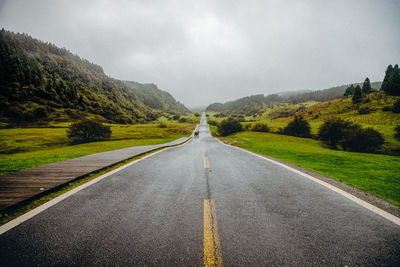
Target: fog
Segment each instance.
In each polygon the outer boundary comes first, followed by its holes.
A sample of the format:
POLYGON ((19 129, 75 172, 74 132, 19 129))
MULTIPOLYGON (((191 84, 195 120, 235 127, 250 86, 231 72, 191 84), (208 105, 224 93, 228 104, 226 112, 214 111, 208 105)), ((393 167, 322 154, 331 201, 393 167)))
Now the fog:
POLYGON ((185 1, 151 1, 105 0, 65 1, 43 0, 28 1, 12 0, 0 0, 0 27, 17 32, 24 32, 38 39, 64 47, 84 58, 102 66, 109 76, 119 79, 158 84, 160 88, 169 92, 178 100, 191 107, 226 101, 253 94, 269 94, 277 92, 304 89, 322 89, 353 82, 361 82, 368 76, 371 81, 383 80, 386 65, 400 63, 400 1, 359 0, 335 1, 322 0, 308 1, 250 1, 185 1))

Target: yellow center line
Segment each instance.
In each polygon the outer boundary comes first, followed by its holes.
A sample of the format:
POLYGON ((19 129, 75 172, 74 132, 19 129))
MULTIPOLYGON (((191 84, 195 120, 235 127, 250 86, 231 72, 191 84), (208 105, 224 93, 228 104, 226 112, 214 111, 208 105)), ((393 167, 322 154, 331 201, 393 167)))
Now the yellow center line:
POLYGON ((204 199, 204 237, 203 241, 204 251, 204 266, 223 266, 222 261, 222 257, 218 235, 217 228, 216 216, 214 204, 214 200, 208 199, 204 199))
POLYGON ((208 157, 204 157, 204 168, 209 168, 209 162, 208 157))

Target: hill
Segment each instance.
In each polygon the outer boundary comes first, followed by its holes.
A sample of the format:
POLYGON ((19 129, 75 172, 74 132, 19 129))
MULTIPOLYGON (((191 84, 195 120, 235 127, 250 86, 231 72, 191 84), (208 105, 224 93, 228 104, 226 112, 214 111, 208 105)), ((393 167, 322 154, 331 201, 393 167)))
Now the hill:
MULTIPOLYGON (((206 108, 207 111, 221 112, 223 113, 235 115, 244 115, 248 116, 257 115, 264 113, 266 109, 273 107, 275 105, 280 105, 284 103, 297 104, 310 101, 319 102, 342 98, 345 91, 351 84, 315 91, 304 90, 292 92, 293 93, 286 92, 264 96, 263 94, 245 97, 224 103, 213 103, 206 108)), ((382 82, 374 82, 370 85, 375 89, 380 89, 382 82)), ((362 85, 362 83, 355 83, 352 85, 362 85)))
POLYGON ((182 114, 186 114, 190 112, 183 104, 175 100, 173 96, 167 92, 159 89, 155 84, 142 84, 137 82, 131 81, 122 81, 127 87, 131 88, 143 103, 152 108, 164 111, 169 113, 182 114))
POLYGON ((68 121, 96 116, 102 120, 111 122, 128 123, 150 121, 162 116, 166 110, 158 110, 147 105, 137 96, 135 92, 121 81, 108 77, 100 66, 92 63, 73 54, 64 48, 59 48, 52 44, 37 40, 25 34, 15 33, 1 29, 0 37, 0 121, 13 124, 20 123, 55 120, 60 121, 68 121))

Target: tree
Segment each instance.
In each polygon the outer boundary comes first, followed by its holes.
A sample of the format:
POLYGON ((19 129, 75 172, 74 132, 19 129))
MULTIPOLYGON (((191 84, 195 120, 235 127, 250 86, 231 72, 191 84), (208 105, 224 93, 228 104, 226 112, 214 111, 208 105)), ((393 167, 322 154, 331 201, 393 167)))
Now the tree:
POLYGON ((384 139, 382 135, 377 131, 372 128, 363 129, 358 125, 353 125, 346 129, 344 139, 340 143, 342 146, 343 150, 350 149, 351 151, 366 152, 372 152, 381 147, 384 143, 384 139))
POLYGON ((346 96, 346 97, 354 95, 355 87, 352 85, 350 85, 347 89, 346 87, 346 92, 345 90, 344 96, 346 96))
POLYGON ((394 104, 392 110, 392 111, 396 113, 400 113, 400 99, 397 99, 394 104))
POLYGON ((399 141, 400 141, 400 125, 398 125, 395 129, 395 133, 394 137, 399 141))
POLYGON ((111 128, 98 122, 91 120, 84 121, 78 122, 72 124, 67 131, 67 135, 71 142, 76 144, 77 143, 84 143, 104 140, 108 140, 111 135, 111 128))
POLYGON ((365 95, 371 93, 372 93, 372 89, 371 87, 369 78, 367 77, 363 83, 362 89, 362 93, 365 95))
POLYGON ((220 136, 227 136, 236 132, 242 131, 243 129, 243 128, 239 121, 234 119, 226 119, 228 120, 223 120, 218 126, 218 132, 220 136))
POLYGON ((295 136, 300 137, 310 137, 311 135, 311 127, 309 123, 304 118, 300 116, 296 116, 294 120, 289 123, 283 130, 283 133, 287 135, 295 136))
POLYGON ((329 146, 335 149, 337 148, 337 144, 343 139, 345 135, 346 129, 350 128, 353 125, 349 122, 341 119, 331 119, 324 122, 324 124, 320 127, 319 132, 319 136, 322 141, 329 146))
POLYGON ((389 65, 386 71, 384 79, 382 83, 381 90, 382 90, 388 94, 397 96, 400 95, 400 70, 398 65, 396 64, 393 68, 392 65, 389 65))
POLYGON ((361 88, 358 84, 355 88, 353 97, 352 98, 353 103, 360 103, 362 100, 362 93, 361 88))
POLYGON ((260 123, 256 123, 251 129, 251 131, 262 132, 269 132, 269 128, 267 124, 260 123))
POLYGON ((381 88, 382 91, 387 92, 388 88, 389 80, 392 74, 393 70, 393 66, 390 64, 387 68, 385 74, 385 76, 382 83, 381 88))

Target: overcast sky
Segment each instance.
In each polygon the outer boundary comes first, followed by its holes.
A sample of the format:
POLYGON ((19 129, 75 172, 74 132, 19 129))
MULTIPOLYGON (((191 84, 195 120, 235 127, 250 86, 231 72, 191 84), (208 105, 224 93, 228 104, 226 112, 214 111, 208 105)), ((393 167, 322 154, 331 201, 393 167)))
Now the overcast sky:
POLYGON ((0 26, 8 30, 27 33, 34 37, 66 48, 82 57, 102 66, 107 74, 114 78, 156 84, 162 89, 168 91, 178 100, 191 107, 230 100, 253 94, 268 94, 276 92, 303 89, 321 89, 352 82, 362 82, 367 75, 372 81, 382 80, 387 65, 400 63, 400 0, 336 0, 294 1, 272 0, 256 1, 208 0, 155 1, 145 0, 72 0, 59 1, 53 0, 0 0, 0 26))

